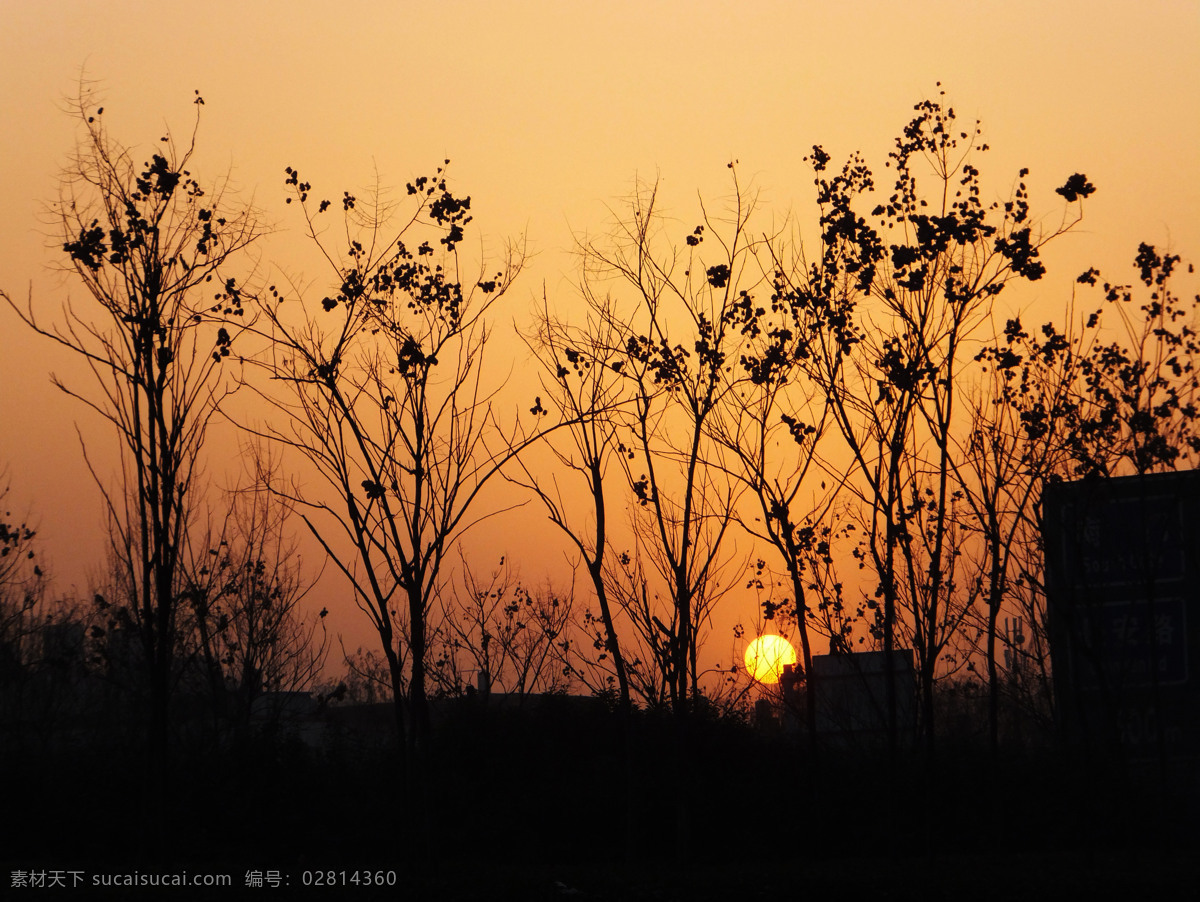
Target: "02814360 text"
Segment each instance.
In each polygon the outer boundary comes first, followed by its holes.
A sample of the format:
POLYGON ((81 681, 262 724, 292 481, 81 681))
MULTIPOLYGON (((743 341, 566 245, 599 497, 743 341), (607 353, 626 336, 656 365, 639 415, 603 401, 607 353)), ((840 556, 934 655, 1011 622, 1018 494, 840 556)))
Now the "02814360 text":
POLYGON ((302 882, 304 886, 395 886, 397 879, 395 870, 363 870, 307 870, 302 872, 302 882))

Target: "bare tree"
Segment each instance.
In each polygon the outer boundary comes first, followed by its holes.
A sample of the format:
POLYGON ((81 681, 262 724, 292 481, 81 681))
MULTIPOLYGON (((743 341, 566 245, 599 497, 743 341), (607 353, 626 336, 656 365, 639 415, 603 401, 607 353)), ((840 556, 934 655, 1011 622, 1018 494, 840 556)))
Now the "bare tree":
POLYGON ((6 646, 11 642, 19 643, 18 637, 25 632, 17 625, 32 604, 31 600, 39 594, 38 585, 44 581, 44 575, 36 557, 34 542, 37 533, 29 524, 8 510, 11 487, 6 470, 0 472, 0 589, 0 601, 3 605, 3 619, 0 625, 6 646))
POLYGON ((505 556, 484 576, 470 566, 460 548, 459 587, 453 588, 434 644, 438 646, 431 675, 442 691, 455 696, 466 693, 472 671, 485 693, 494 688, 522 699, 528 694, 565 692, 571 670, 566 663, 571 645, 572 593, 556 592, 550 584, 540 588, 527 588, 521 580, 518 568, 505 556))
POLYGON ((249 727, 256 700, 265 693, 306 691, 321 674, 328 650, 328 638, 323 623, 327 610, 305 614, 300 607, 316 578, 303 573, 296 540, 288 534, 293 504, 271 493, 268 486, 276 479, 277 465, 252 448, 247 456, 255 464, 249 486, 231 491, 227 516, 199 550, 198 560, 188 561, 188 592, 191 603, 189 643, 203 665, 216 715, 233 723, 237 734, 244 736, 249 727))
MULTIPOLYGON (((586 684, 611 661, 621 712, 628 712, 635 694, 649 707, 668 707, 675 715, 675 744, 671 755, 672 783, 677 811, 676 838, 681 853, 688 845, 694 756, 688 736, 692 714, 704 704, 699 654, 718 600, 739 580, 728 578, 733 556, 728 539, 740 488, 724 469, 709 425, 730 384, 728 357, 736 350, 735 307, 743 301, 756 269, 747 230, 754 202, 738 188, 736 178, 727 211, 711 216, 701 203, 700 224, 675 237, 658 203, 658 185, 639 184, 607 236, 580 244, 582 271, 579 285, 587 310, 585 322, 564 325, 545 310, 531 344, 546 373, 542 384, 550 405, 560 407, 564 428, 555 435, 551 450, 574 485, 526 468, 523 481, 539 495, 551 518, 570 539, 588 569, 600 608, 599 618, 589 611, 582 626, 596 654, 578 658, 578 672, 586 684), (610 485, 622 481, 630 528, 615 537, 610 485)), ((631 819, 636 801, 627 796, 624 813, 631 819)), ((631 767, 630 747, 626 741, 626 765, 631 767)), ((625 716, 620 731, 629 739, 625 716)))
POLYGON ((394 702, 391 689, 391 675, 389 666, 383 654, 359 646, 353 653, 345 653, 345 661, 347 665, 347 677, 343 684, 345 688, 341 694, 351 702, 363 704, 394 702))
POLYGON ((50 621, 46 600, 47 577, 41 566, 35 545, 36 531, 28 523, 8 510, 11 487, 5 471, 0 472, 0 722, 4 725, 5 749, 18 749, 27 740, 26 732, 37 717, 31 698, 32 681, 43 660, 45 628, 50 621))
MULTIPOLYGON (((730 463, 730 476, 744 484, 756 503, 751 513, 741 515, 738 520, 750 535, 776 550, 787 577, 785 584, 770 583, 782 589, 783 597, 766 597, 762 603, 768 620, 789 608, 786 619, 796 626, 804 674, 811 677, 813 652, 809 624, 819 613, 808 601, 817 584, 810 573, 812 556, 824 554, 828 543, 819 535, 819 524, 836 495, 837 481, 830 483, 816 450, 828 424, 828 401, 819 384, 808 378, 805 367, 813 327, 809 310, 793 303, 799 297, 783 288, 781 276, 786 264, 773 256, 761 262, 770 267, 775 284, 764 298, 743 291, 732 318, 742 345, 733 388, 714 413, 711 429, 730 463)), ((816 694, 811 679, 807 683, 805 719, 811 741, 816 735, 816 694)), ((764 250, 773 251, 764 240, 764 250)), ((772 253, 784 253, 782 246, 772 253)))
POLYGON ((60 197, 51 210, 68 264, 86 289, 87 303, 65 302, 59 323, 47 324, 33 310, 4 298, 30 328, 80 356, 93 371, 95 391, 70 387, 53 376, 55 384, 109 422, 121 449, 121 469, 113 481, 99 472, 82 437, 85 457, 102 494, 110 527, 113 558, 120 571, 121 598, 111 600, 125 608, 138 635, 149 700, 149 776, 160 793, 167 755, 169 699, 179 642, 179 613, 185 606, 184 561, 191 536, 192 514, 203 487, 197 479, 207 428, 224 394, 222 368, 243 320, 242 290, 227 268, 259 234, 254 211, 235 202, 224 179, 207 188, 189 172, 203 99, 196 94, 196 123, 186 141, 177 143, 169 131, 144 162, 110 136, 93 94, 84 90, 72 107, 83 134, 62 180, 60 197))
POLYGON ((273 489, 296 504, 298 513, 346 579, 357 603, 377 631, 388 666, 398 728, 412 757, 425 749, 430 729, 428 698, 430 647, 445 562, 459 536, 476 522, 497 512, 481 493, 515 449, 494 416, 495 392, 485 374, 485 355, 491 334, 486 315, 510 288, 524 261, 520 247, 510 246, 497 271, 471 273, 461 251, 471 219, 469 198, 451 192, 444 167, 407 185, 405 201, 391 203, 379 188, 367 204, 346 192, 338 204, 342 224, 326 226, 330 201, 310 201, 311 186, 289 167, 287 183, 317 250, 333 277, 330 291, 319 298, 297 286, 293 297, 273 288, 261 307, 271 345, 259 361, 268 380, 254 387, 272 407, 273 418, 256 430, 305 461, 317 480, 274 484, 273 489))
MULTIPOLYGON (((1059 226, 1039 232, 1030 216, 1024 169, 1008 201, 984 204, 977 157, 987 150, 979 126, 959 127, 954 112, 941 97, 919 103, 888 161, 896 177, 890 197, 863 216, 857 208, 876 189, 870 168, 856 155, 833 178, 825 175, 830 157, 818 146, 813 151, 822 229, 819 256, 804 266, 777 269, 780 297, 803 314, 800 324, 808 333, 806 371, 825 393, 851 462, 846 485, 861 500, 865 552, 878 585, 867 601, 890 661, 897 636, 904 630, 916 653, 925 737, 933 743, 933 682, 981 584, 963 572, 957 539, 968 521, 954 467, 956 429, 961 429, 962 384, 972 347, 991 318, 999 294, 1013 279, 1037 280, 1044 272, 1039 249, 1079 220, 1077 202, 1094 190, 1082 175, 1073 176, 1059 192, 1072 204, 1059 226), (931 176, 934 188, 923 192, 921 182, 931 176)), ((895 693, 889 685, 889 724, 895 742, 895 693)))
MULTIPOLYGON (((1081 357, 1080 418, 1075 470, 1079 474, 1115 475, 1122 471, 1140 474, 1195 466, 1200 459, 1200 340, 1196 331, 1200 295, 1180 295, 1176 287, 1182 260, 1179 255, 1159 252, 1155 247, 1142 242, 1133 261, 1141 287, 1107 281, 1093 268, 1079 276, 1078 284, 1103 288, 1105 305, 1089 316, 1076 356, 1081 357), (1135 291, 1146 293, 1144 298, 1136 298, 1135 291)), ((1192 264, 1185 265, 1186 274, 1194 273, 1192 264)))
POLYGON ((756 283, 755 263, 747 226, 755 204, 739 187, 734 173, 734 193, 724 214, 710 215, 701 203, 701 221, 678 245, 667 232, 667 220, 658 208, 657 186, 639 185, 609 238, 584 245, 581 287, 592 317, 592 343, 572 351, 592 355, 588 363, 620 374, 625 404, 612 412, 619 462, 631 494, 634 551, 621 554, 609 566, 609 596, 617 598, 657 665, 672 709, 683 715, 699 693, 698 649, 714 606, 731 585, 722 581, 730 561, 727 538, 740 490, 724 471, 709 427, 729 387, 730 356, 736 351, 736 312, 756 283))
MULTIPOLYGON (((1075 324, 1076 297, 1067 307, 1065 329, 1051 322, 1029 333, 1018 316, 1007 321, 1002 338, 977 354, 987 369, 971 408, 972 422, 959 464, 970 473, 961 482, 983 538, 981 574, 988 602, 984 636, 989 688, 989 729, 993 749, 998 742, 1000 668, 1007 660, 1008 682, 1021 692, 1035 692, 1034 711, 1050 711, 1040 496, 1047 482, 1063 478, 1167 470, 1194 463, 1200 443, 1196 430, 1197 350, 1195 311, 1199 301, 1178 295, 1173 283, 1182 260, 1142 243, 1133 262, 1148 297, 1137 305, 1133 286, 1105 281, 1093 268, 1078 277, 1076 285, 1103 290, 1104 303, 1075 324), (997 628, 1002 610, 1022 625, 1012 632, 1025 641, 1016 646, 997 628), (1004 656, 997 655, 997 642, 1005 642, 1004 656)), ((1068 196, 1075 190, 1068 186, 1058 192, 1068 196)))
POLYGON ((566 427, 545 443, 559 467, 548 476, 521 461, 521 476, 509 478, 534 492, 546 509, 549 519, 567 536, 587 571, 599 610, 598 618, 589 610, 583 613, 582 634, 591 638, 596 655, 590 655, 586 669, 603 675, 598 680, 590 679, 583 669, 576 668, 577 675, 595 692, 609 695, 615 682, 618 708, 625 717, 631 712, 630 680, 607 581, 610 559, 609 495, 604 484, 615 456, 630 453, 619 440, 615 412, 623 397, 620 357, 609 355, 621 342, 612 317, 589 312, 586 324, 574 327, 552 316, 544 299, 535 330, 525 340, 544 371, 541 382, 546 401, 537 395, 535 412, 548 416, 547 406, 560 410, 566 427), (582 489, 589 501, 584 517, 578 517, 570 495, 582 489))
MULTIPOLYGON (((1074 395, 1080 364, 1072 349, 1076 342, 1047 325, 1040 340, 1025 334, 1018 316, 1006 322, 1004 345, 984 347, 976 356, 983 369, 963 398, 971 419, 964 440, 957 440, 953 464, 962 499, 972 514, 962 551, 971 558, 979 597, 987 603, 982 616, 970 611, 968 620, 983 623, 977 633, 983 636, 988 696, 988 735, 994 757, 1000 742, 1001 669, 1006 658, 1013 673, 1028 670, 1022 664, 1030 651, 1011 644, 1012 636, 1001 634, 1000 619, 1004 610, 1035 630, 1045 614, 1036 608, 1044 598, 1039 592, 1041 565, 1031 563, 1041 533, 1036 510, 1046 481, 1066 465, 1078 423, 1078 408, 1074 395), (1018 353, 1028 340, 1036 347, 1026 356, 1018 353), (1002 658, 997 645, 1009 645, 1002 658)), ((1048 661, 1044 654, 1035 662, 1048 689, 1048 661)), ((1045 646, 1036 634, 1030 648, 1036 651, 1045 646)), ((1009 631, 1022 638, 1022 629, 1009 631)))

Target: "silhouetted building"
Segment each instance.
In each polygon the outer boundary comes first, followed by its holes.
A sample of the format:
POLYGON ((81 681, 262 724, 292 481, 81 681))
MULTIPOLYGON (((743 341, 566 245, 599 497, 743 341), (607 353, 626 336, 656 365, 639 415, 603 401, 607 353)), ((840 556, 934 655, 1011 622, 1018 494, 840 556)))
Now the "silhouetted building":
POLYGON ((1185 758, 1200 755, 1200 694, 1190 668, 1200 648, 1200 471, 1088 480, 1047 486, 1043 499, 1048 611, 1057 713, 1065 737, 1082 747, 1118 750, 1134 760, 1185 758))
POLYGON ((897 736, 903 744, 910 742, 916 731, 916 682, 911 649, 894 649, 892 653, 892 680, 888 679, 887 656, 883 651, 847 653, 813 656, 809 690, 815 693, 816 729, 822 741, 849 747, 882 745, 888 742, 892 705, 894 705, 897 736))

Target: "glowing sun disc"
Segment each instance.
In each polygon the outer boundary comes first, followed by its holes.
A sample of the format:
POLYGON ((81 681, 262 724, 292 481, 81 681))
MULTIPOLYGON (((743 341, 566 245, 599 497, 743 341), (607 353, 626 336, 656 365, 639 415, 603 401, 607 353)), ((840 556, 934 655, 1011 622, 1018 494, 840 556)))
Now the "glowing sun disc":
POLYGON ((766 684, 775 684, 780 680, 785 665, 794 665, 797 661, 797 652, 790 642, 778 635, 771 634, 758 637, 751 642, 745 651, 745 664, 748 672, 756 681, 766 684))

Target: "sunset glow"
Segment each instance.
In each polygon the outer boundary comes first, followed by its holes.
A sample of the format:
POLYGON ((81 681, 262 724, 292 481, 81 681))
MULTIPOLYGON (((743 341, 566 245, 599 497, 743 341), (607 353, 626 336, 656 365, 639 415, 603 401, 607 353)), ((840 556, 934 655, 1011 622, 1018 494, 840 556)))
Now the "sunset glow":
POLYGON ((242 886, 441 898, 742 898, 955 895, 1184 896, 1194 883, 1200 749, 1200 565, 1200 206, 1200 0, 966 3, 484 0, 417 2, 10 0, 0 33, 0 729, 10 841, 11 886, 189 886, 234 899, 242 886))
MULTIPOLYGON (((199 17, 186 5, 162 7, 152 22, 135 3, 13 3, 0 45, 8 89, 0 101, 7 122, 20 123, 2 149, 6 177, 0 187, 0 271, 8 293, 32 301, 49 321, 80 288, 61 273, 61 253, 40 218, 78 135, 62 108, 84 80, 95 82, 116 137, 145 151, 168 125, 187 134, 195 89, 206 97, 195 171, 206 179, 227 171, 274 231, 261 243, 262 279, 289 273, 303 283, 319 274, 281 192, 284 165, 294 165, 335 198, 379 178, 392 187, 450 157, 455 188, 471 195, 489 248, 525 234, 532 255, 499 324, 521 318, 546 285, 552 307, 566 318, 575 302, 574 236, 608 229, 610 203, 628 192, 634 178, 662 176, 661 197, 671 216, 694 217, 697 191, 716 204, 729 190, 725 164, 736 157, 760 198, 767 220, 793 212, 811 230, 812 174, 801 158, 814 143, 824 143, 836 161, 861 148, 880 172, 896 128, 941 79, 964 122, 983 119, 989 144, 987 201, 1004 193, 1010 175, 1030 165, 1039 209, 1050 206, 1053 187, 1073 171, 1086 172, 1100 189, 1081 233, 1047 252, 1049 275, 1013 303, 1053 311, 1074 277, 1097 261, 1118 272, 1143 239, 1195 255, 1197 184, 1192 158, 1200 115, 1195 47, 1200 23, 1192 3, 1138 17, 1120 4, 1089 4, 1085 21, 1070 6, 1024 3, 980 7, 929 1, 892 10, 782 3, 701 4, 682 15, 675 4, 562 5, 526 0, 509 4, 365 5, 372 13, 347 17, 311 4, 294 17, 220 0, 199 17), (453 34, 455 65, 443 65, 444 42, 412 37, 453 34), (363 58, 379 62, 371 76, 350 76, 363 58), (856 34, 856 53, 843 53, 838 35, 856 34)), ((68 404, 48 373, 83 386, 88 374, 57 346, 33 340, 5 309, 2 329, 13 339, 0 357, 1 465, 14 479, 10 504, 33 517, 58 582, 86 594, 94 563, 105 555, 102 501, 78 447, 82 435, 102 476, 117 469, 98 422, 68 404)), ((475 531, 470 552, 493 556, 545 560, 549 578, 561 579, 561 547, 542 517, 525 517, 518 528, 501 517, 475 531)), ((341 588, 331 573, 310 599, 352 648, 372 639, 353 605, 330 604, 341 588)), ((228 466, 208 464, 213 484, 235 483, 241 474, 236 434, 214 427, 210 440, 228 466)), ((497 370, 523 374, 527 361, 517 337, 497 329, 497 370)), ((716 625, 723 632, 742 614, 731 610, 716 625)))

